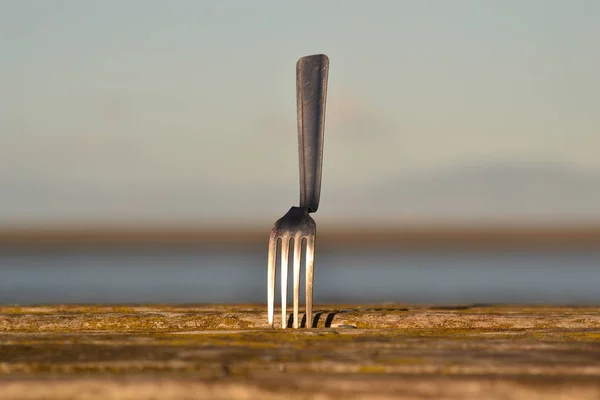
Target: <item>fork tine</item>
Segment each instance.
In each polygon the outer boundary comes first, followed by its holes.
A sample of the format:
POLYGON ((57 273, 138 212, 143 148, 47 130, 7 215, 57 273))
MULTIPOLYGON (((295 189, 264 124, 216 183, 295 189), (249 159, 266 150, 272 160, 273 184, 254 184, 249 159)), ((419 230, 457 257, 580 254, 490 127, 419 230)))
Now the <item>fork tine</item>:
POLYGON ((275 299, 274 292, 275 294, 276 263, 277 237, 272 231, 269 240, 268 260, 267 283, 268 290, 267 294, 268 300, 268 323, 270 327, 274 328, 274 307, 275 299))
POLYGON ((287 298, 288 276, 288 268, 289 250, 290 236, 283 236, 281 243, 281 298, 282 320, 282 327, 284 330, 287 326, 287 298))
POLYGON ((315 235, 308 235, 306 243, 306 254, 305 258, 306 262, 306 275, 305 290, 306 300, 305 298, 306 306, 306 327, 312 327, 312 313, 313 295, 314 273, 315 247, 315 235))
POLYGON ((299 302, 300 274, 301 260, 302 238, 301 234, 294 237, 294 247, 293 282, 294 286, 293 299, 293 328, 297 329, 299 326, 299 302))

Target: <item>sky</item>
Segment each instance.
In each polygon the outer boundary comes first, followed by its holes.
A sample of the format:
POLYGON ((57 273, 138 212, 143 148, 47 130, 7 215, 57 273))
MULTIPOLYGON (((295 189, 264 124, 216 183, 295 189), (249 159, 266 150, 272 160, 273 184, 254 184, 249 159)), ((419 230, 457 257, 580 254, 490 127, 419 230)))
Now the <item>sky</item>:
POLYGON ((298 202, 298 176, 295 81, 295 62, 301 56, 324 52, 330 59, 321 204, 317 218, 334 221, 474 220, 519 218, 600 220, 600 158, 598 154, 600 127, 600 2, 593 0, 564 0, 349 1, 303 1, 85 0, 0 0, 0 225, 88 222, 182 222, 273 221, 298 202), (509 192, 511 201, 488 194, 509 192))

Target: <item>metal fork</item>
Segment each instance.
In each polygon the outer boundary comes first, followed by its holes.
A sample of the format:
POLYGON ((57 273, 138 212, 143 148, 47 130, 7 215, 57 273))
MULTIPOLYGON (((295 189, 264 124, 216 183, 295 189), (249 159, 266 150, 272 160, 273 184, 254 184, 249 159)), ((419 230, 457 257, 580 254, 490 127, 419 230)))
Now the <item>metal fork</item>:
POLYGON ((275 282, 276 272, 277 250, 280 243, 282 329, 287 328, 287 307, 288 263, 290 248, 293 244, 293 328, 299 328, 299 293, 302 249, 305 245, 305 286, 306 326, 312 326, 312 304, 313 296, 316 224, 309 214, 317 211, 319 205, 322 169, 324 126, 329 59, 326 55, 321 54, 302 57, 298 60, 296 71, 297 95, 297 112, 300 178, 300 207, 292 207, 283 217, 276 221, 270 233, 269 243, 267 280, 268 324, 274 328, 275 282))

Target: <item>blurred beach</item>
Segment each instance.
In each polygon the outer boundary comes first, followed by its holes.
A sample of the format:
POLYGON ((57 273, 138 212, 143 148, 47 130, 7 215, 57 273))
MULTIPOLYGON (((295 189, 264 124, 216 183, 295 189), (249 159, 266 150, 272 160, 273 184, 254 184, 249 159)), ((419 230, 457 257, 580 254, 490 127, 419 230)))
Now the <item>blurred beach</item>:
MULTIPOLYGON (((436 231, 367 231, 324 232, 317 242, 315 289, 315 303, 374 303, 385 302, 449 304, 498 303, 583 305, 600 303, 597 285, 600 280, 600 249, 594 229, 562 231, 538 230, 521 231, 507 230, 446 230, 436 231)), ((267 233, 253 231, 210 235, 200 232, 149 231, 133 233, 62 231, 62 235, 57 233, 4 234, 4 247, 0 248, 0 304, 124 303, 264 303, 266 294, 266 251, 267 233)))

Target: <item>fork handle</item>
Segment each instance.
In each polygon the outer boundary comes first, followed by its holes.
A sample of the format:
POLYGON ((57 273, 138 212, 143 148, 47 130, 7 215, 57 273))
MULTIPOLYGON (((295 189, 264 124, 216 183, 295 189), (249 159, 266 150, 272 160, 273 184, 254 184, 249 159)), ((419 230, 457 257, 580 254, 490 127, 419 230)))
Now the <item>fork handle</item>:
POLYGON ((297 63, 297 111, 298 133, 300 180, 300 207, 306 207, 311 212, 316 212, 319 206, 322 170, 323 146, 325 113, 329 60, 327 56, 323 54, 301 57, 297 63))

